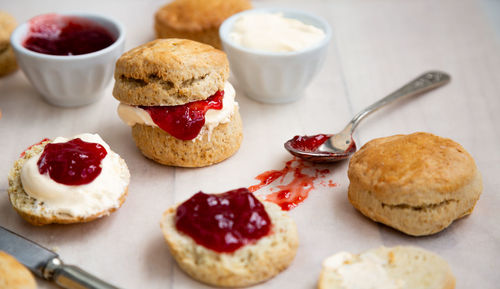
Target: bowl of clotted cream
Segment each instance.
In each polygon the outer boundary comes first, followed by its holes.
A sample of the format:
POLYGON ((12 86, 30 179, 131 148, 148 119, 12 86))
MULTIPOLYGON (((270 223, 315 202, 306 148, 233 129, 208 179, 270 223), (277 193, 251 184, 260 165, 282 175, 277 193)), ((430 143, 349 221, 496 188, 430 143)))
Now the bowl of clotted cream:
POLYGON ((320 69, 324 61, 331 36, 331 29, 327 22, 320 17, 300 10, 273 8, 259 8, 245 11, 234 15, 224 21, 220 28, 219 32, 223 47, 229 59, 231 70, 237 81, 239 88, 249 97, 255 100, 266 103, 283 103, 292 102, 303 96, 307 86, 320 69))

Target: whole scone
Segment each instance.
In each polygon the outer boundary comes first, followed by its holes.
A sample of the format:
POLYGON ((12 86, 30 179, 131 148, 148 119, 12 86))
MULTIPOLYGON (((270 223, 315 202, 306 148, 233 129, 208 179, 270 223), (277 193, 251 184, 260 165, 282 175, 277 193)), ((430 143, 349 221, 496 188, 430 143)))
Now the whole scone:
POLYGON ((247 0, 176 0, 164 6, 158 10, 155 16, 155 27, 157 38, 182 38, 189 39, 205 43, 219 49, 222 49, 218 31, 221 24, 224 20, 234 14, 252 8, 251 3, 247 0))
POLYGON ((324 260, 318 284, 318 289, 357 289, 361 288, 384 289, 451 289, 455 288, 455 279, 446 261, 438 255, 420 248, 409 246, 399 246, 391 248, 382 247, 369 250, 360 254, 353 254, 346 252, 340 252, 324 260))
POLYGON ((298 235, 295 223, 279 206, 271 202, 263 201, 262 203, 271 221, 271 233, 262 237, 255 242, 247 244, 232 252, 218 252, 199 244, 192 237, 176 229, 176 210, 179 205, 169 208, 163 215, 161 222, 162 231, 171 253, 180 267, 188 274, 195 279, 211 285, 223 287, 246 287, 262 282, 273 277, 288 267, 294 259, 298 246, 298 235))
POLYGON ((37 288, 37 286, 34 278, 30 271, 13 257, 10 255, 0 250, 0 289, 33 289, 37 288))
POLYGON ((350 182, 348 190, 348 198, 352 205, 362 213, 376 222, 380 222, 410 235, 417 236, 429 235, 439 232, 447 227, 455 220, 471 213, 482 191, 482 179, 473 159, 461 145, 449 139, 440 137, 429 133, 420 132, 407 135, 397 135, 375 139, 367 143, 357 152, 352 157, 349 164, 348 175, 350 182))
MULTIPOLYGON (((126 163, 119 155, 109 149, 107 151, 106 159, 101 162, 102 172, 92 183, 81 186, 76 185, 66 186, 51 180, 49 176, 44 174, 38 175, 36 164, 46 146, 55 141, 47 139, 28 148, 15 163, 8 176, 8 189, 9 199, 13 207, 22 218, 33 225, 39 226, 53 223, 64 224, 88 222, 110 214, 120 208, 127 197, 130 174, 126 163), (27 161, 35 161, 35 171, 27 168, 27 161), (68 199, 63 200, 57 197, 62 195, 68 199), (65 188, 70 188, 66 192, 65 188)), ((84 134, 76 136, 85 139, 84 134)))
POLYGON ((10 36, 13 31, 17 25, 15 18, 6 12, 0 11, 0 76, 6 75, 16 70, 18 66, 15 57, 13 49, 10 44, 10 36))
POLYGON ((235 100, 235 90, 227 80, 229 76, 229 65, 225 53, 208 45, 185 39, 159 39, 128 51, 119 58, 116 64, 115 77, 116 81, 113 93, 114 97, 120 101, 118 112, 120 118, 132 128, 132 134, 137 146, 145 156, 159 163, 166 165, 188 167, 201 167, 211 165, 222 161, 233 155, 239 148, 243 136, 238 104, 235 100), (214 104, 218 98, 217 107, 202 108, 214 104), (194 130, 187 135, 182 130, 194 130), (203 122, 199 119, 203 115, 203 122), (170 119, 173 114, 177 116, 170 119))

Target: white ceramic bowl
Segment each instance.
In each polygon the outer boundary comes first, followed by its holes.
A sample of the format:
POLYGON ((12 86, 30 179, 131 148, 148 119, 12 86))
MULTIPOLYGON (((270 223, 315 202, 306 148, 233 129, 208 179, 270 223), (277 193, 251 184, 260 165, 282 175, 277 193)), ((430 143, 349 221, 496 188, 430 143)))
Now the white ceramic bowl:
POLYGON ((258 101, 266 103, 283 103, 295 101, 304 94, 304 90, 321 67, 324 61, 331 36, 331 30, 327 22, 321 18, 303 11, 280 8, 264 8, 248 10, 234 15, 224 21, 220 28, 219 32, 224 50, 227 54, 232 72, 236 78, 239 86, 248 96, 258 101), (246 48, 233 42, 230 37, 234 23, 242 16, 251 13, 279 13, 288 18, 296 19, 306 24, 314 26, 324 31, 325 37, 317 44, 302 50, 291 52, 267 52, 246 48))
POLYGON ((66 56, 53 55, 38 53, 27 49, 23 45, 30 28, 29 21, 18 26, 11 35, 11 44, 14 50, 19 65, 31 83, 47 102, 58 106, 71 107, 86 105, 98 100, 111 79, 114 71, 115 62, 123 52, 124 47, 125 33, 123 25, 116 21, 104 16, 86 13, 59 14, 65 16, 75 16, 85 18, 99 24, 108 30, 116 39, 112 45, 98 51, 86 54, 66 56))

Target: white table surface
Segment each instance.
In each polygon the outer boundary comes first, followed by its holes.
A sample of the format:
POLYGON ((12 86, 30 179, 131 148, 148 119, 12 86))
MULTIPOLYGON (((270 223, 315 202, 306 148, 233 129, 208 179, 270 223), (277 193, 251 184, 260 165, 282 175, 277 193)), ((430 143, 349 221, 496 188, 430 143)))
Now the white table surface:
MULTIPOLYGON (((308 88, 303 98, 294 103, 283 105, 266 105, 248 99, 234 82, 244 124, 244 140, 237 154, 224 162, 207 168, 191 169, 165 167, 144 158, 134 145, 129 128, 120 121, 115 111, 118 103, 111 95, 112 81, 99 102, 86 107, 71 109, 53 107, 43 101, 20 71, 0 79, 0 107, 3 113, 0 124, 0 224, 57 251, 67 263, 76 264, 123 288, 210 288, 186 276, 174 262, 163 239, 159 226, 161 213, 175 203, 186 199, 199 190, 213 193, 258 183, 252 178, 267 170, 280 168, 292 157, 281 147, 284 141, 296 134, 312 134, 339 130, 358 111, 426 70, 438 69, 452 74, 452 82, 445 87, 420 97, 393 105, 371 116, 359 126, 354 139, 361 145, 376 137, 424 131, 450 138, 462 144, 475 159, 484 179, 484 191, 472 215, 456 222, 443 232, 429 237, 410 237, 369 220, 356 211, 347 200, 347 161, 329 166, 330 176, 338 186, 331 188, 317 187, 305 202, 290 212, 298 225, 300 246, 293 264, 277 277, 253 288, 315 288, 323 258, 341 250, 357 252, 382 245, 415 245, 437 252, 449 262, 457 280, 457 288, 498 288, 500 257, 500 152, 500 47, 487 6, 472 0, 429 0, 261 1, 256 0, 254 7, 282 6, 303 9, 324 16, 333 28, 333 37, 324 67, 308 88), (33 227, 21 219, 10 206, 7 195, 7 175, 13 163, 24 148, 46 137, 69 136, 83 132, 99 133, 127 162, 132 175, 128 198, 120 210, 108 217, 86 224, 33 227)), ((164 1, 104 1, 96 0, 74 1, 51 0, 47 1, 1 0, 1 9, 9 12, 22 22, 35 15, 49 12, 90 11, 108 15, 121 20, 127 28, 126 49, 132 48, 153 39, 153 15, 164 1)), ((38 279, 39 288, 57 288, 38 279)))

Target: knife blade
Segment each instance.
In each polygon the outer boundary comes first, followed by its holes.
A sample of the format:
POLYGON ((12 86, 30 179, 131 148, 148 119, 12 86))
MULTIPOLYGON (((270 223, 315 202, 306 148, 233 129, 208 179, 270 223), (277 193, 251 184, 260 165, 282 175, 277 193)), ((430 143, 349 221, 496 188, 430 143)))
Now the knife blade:
POLYGON ((0 225, 0 249, 13 256, 21 263, 31 270, 34 274, 41 278, 54 282, 63 288, 72 289, 119 289, 119 288, 105 282, 77 267, 72 265, 67 265, 63 263, 58 254, 5 228, 0 225))

